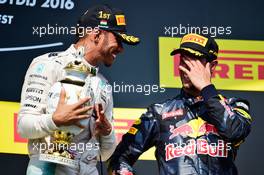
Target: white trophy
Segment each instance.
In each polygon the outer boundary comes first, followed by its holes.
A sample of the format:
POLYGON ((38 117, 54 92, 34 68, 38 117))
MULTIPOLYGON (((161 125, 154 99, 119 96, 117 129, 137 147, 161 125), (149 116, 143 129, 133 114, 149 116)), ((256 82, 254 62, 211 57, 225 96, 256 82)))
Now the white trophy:
MULTIPOLYGON (((66 74, 65 79, 55 83, 51 88, 48 96, 47 103, 47 113, 54 113, 57 107, 60 96, 61 88, 64 88, 66 93, 66 97, 65 99, 67 104, 72 104, 78 102, 81 98, 88 97, 92 98, 84 105, 90 106, 94 104, 94 96, 91 87, 89 83, 91 81, 87 81, 88 84, 85 85, 85 81, 91 76, 89 68, 80 60, 76 60, 71 62, 67 64, 68 65, 64 68, 66 74)), ((74 160, 74 155, 69 148, 73 137, 79 134, 83 129, 82 129, 75 125, 69 126, 62 126, 58 128, 50 138, 49 148, 44 153, 40 154, 39 160, 46 161, 66 165, 74 168, 78 166, 78 162, 74 160)), ((84 119, 80 121, 80 124, 84 126, 88 126, 88 119, 84 119)), ((88 115, 92 115, 92 110, 88 111, 88 115)))

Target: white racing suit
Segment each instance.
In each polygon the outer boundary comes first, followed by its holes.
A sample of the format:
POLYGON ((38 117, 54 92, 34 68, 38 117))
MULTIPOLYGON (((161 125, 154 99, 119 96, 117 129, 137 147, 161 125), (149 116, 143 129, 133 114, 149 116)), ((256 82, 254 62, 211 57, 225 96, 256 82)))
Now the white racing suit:
MULTIPOLYGON (((22 138, 29 138, 28 145, 30 160, 27 171, 27 175, 50 175, 57 174, 55 175, 66 174, 97 175, 98 173, 96 167, 97 160, 101 157, 102 161, 107 160, 111 155, 116 147, 116 143, 114 130, 107 136, 100 136, 99 149, 90 149, 95 147, 97 140, 91 138, 92 133, 90 128, 93 127, 94 121, 91 119, 88 126, 78 135, 73 138, 73 142, 80 145, 85 145, 84 148, 90 148, 82 153, 77 154, 76 157, 79 163, 79 168, 75 169, 57 164, 43 162, 38 160, 39 153, 42 148, 49 143, 49 136, 58 128, 52 120, 52 114, 47 114, 46 110, 48 93, 52 85, 60 80, 64 79, 65 73, 63 69, 67 63, 76 59, 77 51, 72 44, 66 51, 57 53, 51 53, 40 56, 33 60, 26 74, 21 96, 21 106, 18 119, 18 131, 22 138), (43 170, 49 165, 50 172, 43 170)), ((113 127, 113 116, 112 112, 113 108, 113 103, 111 87, 103 76, 98 73, 98 68, 90 65, 84 60, 85 64, 93 69, 96 74, 95 76, 91 77, 91 87, 95 97, 95 103, 101 103, 105 112, 105 115, 112 125, 113 127)), ((82 150, 76 150, 82 152, 83 148, 77 148, 82 150)), ((83 88, 87 88, 86 83, 83 88)))

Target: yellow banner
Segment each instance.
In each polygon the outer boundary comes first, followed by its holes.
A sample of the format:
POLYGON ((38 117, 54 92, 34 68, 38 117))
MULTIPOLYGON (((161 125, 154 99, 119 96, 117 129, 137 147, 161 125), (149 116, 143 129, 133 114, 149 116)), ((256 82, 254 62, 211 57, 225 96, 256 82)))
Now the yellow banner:
MULTIPOLYGON (((20 107, 19 103, 13 102, 8 102, 0 101, 0 126, 1 130, 0 135, 0 153, 26 154, 28 154, 27 149, 27 139, 21 138, 17 131, 17 113, 20 107)), ((126 133, 134 122, 137 119, 147 110, 139 108, 114 108, 114 116, 115 118, 114 125, 118 142, 122 139, 122 135, 126 133)), ((153 148, 141 155, 140 160, 155 160, 154 153, 154 148, 153 148)))
MULTIPOLYGON (((213 75, 213 79, 212 80, 214 84, 218 89, 227 90, 233 90, 256 91, 264 91, 264 41, 238 40, 230 40, 218 39, 215 41, 219 44, 218 65, 213 75)), ((170 56, 170 52, 175 49, 179 48, 181 38, 159 37, 159 45, 160 85, 161 87, 174 88, 180 88, 182 87, 179 75, 178 67, 179 63, 179 55, 170 56)))

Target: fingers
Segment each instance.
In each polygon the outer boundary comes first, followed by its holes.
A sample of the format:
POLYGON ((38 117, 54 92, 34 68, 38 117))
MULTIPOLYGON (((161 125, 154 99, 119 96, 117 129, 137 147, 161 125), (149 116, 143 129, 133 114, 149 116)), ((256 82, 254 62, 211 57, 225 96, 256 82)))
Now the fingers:
POLYGON ((96 104, 95 109, 97 117, 97 120, 95 122, 95 127, 96 135, 99 134, 105 135, 109 135, 111 133, 112 127, 112 126, 107 119, 104 114, 104 113, 103 109, 102 104, 96 104))
POLYGON ((190 71, 184 67, 183 66, 179 66, 179 70, 183 71, 185 74, 189 75, 189 73, 190 71))
POLYGON ((87 115, 83 114, 84 115, 79 115, 75 118, 78 120, 86 119, 90 117, 91 116, 87 115))
POLYGON ((84 114, 95 107, 91 106, 86 106, 81 108, 80 108, 75 111, 76 116, 77 115, 82 114, 84 114))
POLYGON ((99 102, 98 106, 100 113, 103 109, 101 102, 100 104, 99 102))
POLYGON ((72 106, 74 106, 74 109, 78 108, 89 101, 91 98, 90 97, 86 97, 81 99, 80 100, 72 106))
POLYGON ((61 84, 61 89, 60 96, 58 104, 60 105, 61 104, 65 104, 66 93, 65 89, 61 84))
POLYGON ((97 104, 95 105, 96 117, 97 117, 96 121, 100 121, 101 120, 101 116, 99 110, 99 104, 97 104))
POLYGON ((75 125, 81 128, 84 128, 88 126, 84 126, 79 123, 80 120, 88 119, 90 116, 88 115, 82 114, 84 115, 78 115, 72 116, 66 120, 66 123, 65 120, 63 125, 67 126, 71 125, 75 125))
POLYGON ((204 69, 204 67, 202 63, 199 59, 196 59, 195 62, 197 66, 201 69, 204 69))
POLYGON ((195 61, 189 58, 185 58, 184 61, 183 59, 184 63, 189 67, 190 71, 192 67, 193 68, 195 64, 195 61))
POLYGON ((101 121, 96 121, 95 124, 95 128, 98 129, 102 130, 103 128, 105 130, 109 128, 109 125, 105 123, 99 122, 101 121))
POLYGON ((81 121, 79 120, 87 119, 91 116, 84 114, 80 115, 78 115, 72 116, 70 120, 69 120, 71 124, 76 124, 74 123, 81 121))
POLYGON ((190 70, 193 70, 195 68, 204 69, 205 68, 202 63, 201 60, 197 59, 184 58, 186 59, 183 60, 186 65, 187 65, 190 70))
POLYGON ((105 119, 103 118, 105 118, 103 109, 102 104, 96 104, 95 107, 97 118, 96 122, 97 121, 101 121, 105 119))
POLYGON ((205 67, 207 71, 208 69, 210 72, 210 64, 211 63, 207 62, 205 67))
POLYGON ((105 136, 110 134, 112 130, 112 125, 107 121, 96 121, 95 125, 95 129, 97 132, 97 134, 101 134, 105 136))

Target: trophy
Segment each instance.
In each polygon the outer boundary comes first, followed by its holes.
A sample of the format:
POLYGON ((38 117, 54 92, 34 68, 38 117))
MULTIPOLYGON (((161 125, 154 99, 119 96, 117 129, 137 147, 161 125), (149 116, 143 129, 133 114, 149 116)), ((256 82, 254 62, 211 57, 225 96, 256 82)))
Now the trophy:
MULTIPOLYGON (((47 113, 54 113, 58 104, 58 103, 62 86, 65 89, 66 95, 65 99, 67 104, 72 104, 78 102, 80 98, 90 97, 90 100, 84 105, 90 106, 94 104, 94 95, 91 88, 91 82, 90 78, 91 74, 89 68, 79 59, 77 59, 69 63, 68 63, 64 69, 66 74, 65 79, 55 83, 51 88, 47 98, 47 113)), ((75 168, 78 166, 78 161, 74 160, 75 156, 74 152, 70 149, 72 138, 80 133, 84 130, 74 125, 69 126, 62 126, 51 135, 48 139, 48 149, 41 153, 39 159, 43 161, 51 162, 61 164, 75 168)), ((80 124, 84 126, 88 126, 89 119, 84 119, 80 121, 80 124)), ((88 115, 92 115, 92 110, 87 112, 88 115)))

